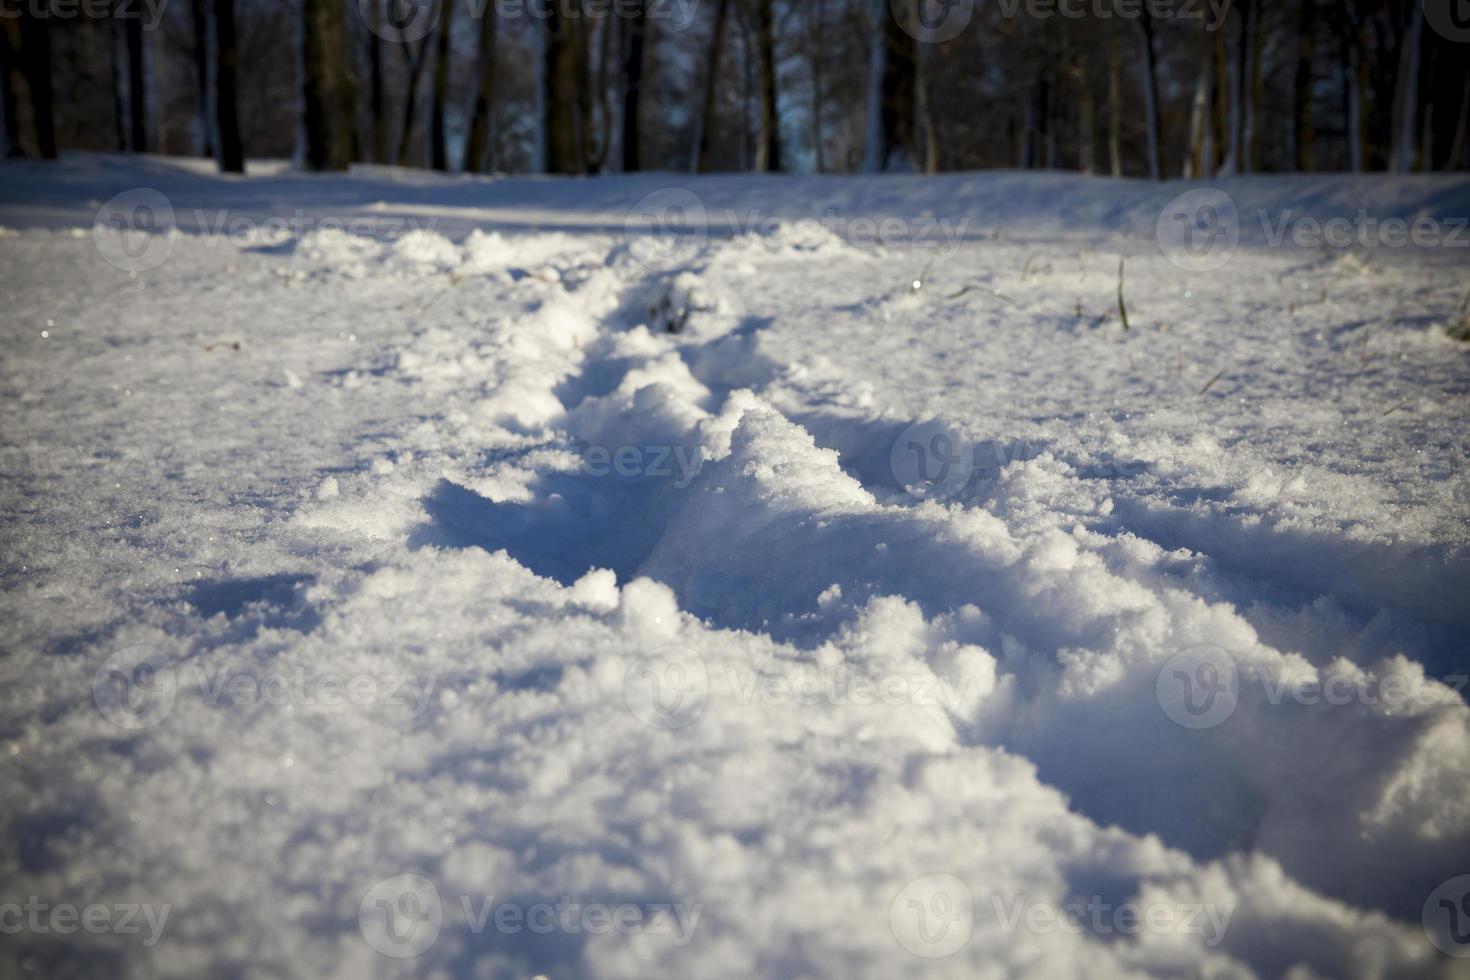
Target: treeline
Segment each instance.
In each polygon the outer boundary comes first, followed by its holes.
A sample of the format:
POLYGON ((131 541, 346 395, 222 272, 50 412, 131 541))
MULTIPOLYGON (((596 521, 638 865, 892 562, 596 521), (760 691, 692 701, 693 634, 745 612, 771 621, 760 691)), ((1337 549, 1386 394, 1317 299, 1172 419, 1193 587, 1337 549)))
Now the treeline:
POLYGON ((5 149, 9 156, 52 158, 63 148, 213 156, 225 170, 242 170, 245 156, 296 158, 321 171, 372 162, 450 170, 594 174, 643 170, 840 172, 1018 167, 1157 177, 1301 171, 1433 171, 1470 167, 1470 25, 1442 24, 1422 0, 975 0, 515 0, 0 0, 0 71, 5 149))

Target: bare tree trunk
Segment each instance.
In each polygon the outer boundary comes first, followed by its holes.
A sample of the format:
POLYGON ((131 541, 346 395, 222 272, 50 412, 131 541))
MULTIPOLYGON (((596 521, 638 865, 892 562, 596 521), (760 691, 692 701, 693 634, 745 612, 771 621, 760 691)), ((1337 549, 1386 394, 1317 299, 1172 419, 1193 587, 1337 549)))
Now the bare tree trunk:
POLYGON ((5 154, 8 159, 27 156, 27 150, 21 129, 19 106, 21 96, 29 91, 24 81, 21 60, 21 35, 19 22, 10 18, 0 18, 0 98, 3 102, 3 119, 6 139, 5 154))
POLYGON ((1074 77, 1079 82, 1079 117, 1078 150, 1079 170, 1086 175, 1093 175, 1096 169, 1095 150, 1096 126, 1096 101, 1091 82, 1090 61, 1084 53, 1074 77))
POLYGON ((55 132, 50 25, 50 17, 31 15, 21 22, 29 29, 23 34, 26 52, 27 78, 31 96, 32 112, 39 154, 42 160, 54 160, 59 155, 55 132))
POLYGON ((622 140, 622 168, 624 172, 638 172, 641 168, 641 130, 640 126, 642 87, 647 26, 644 0, 633 0, 632 16, 627 20, 624 56, 624 90, 622 140))
POLYGON ((209 16, 207 0, 191 0, 191 21, 197 102, 200 152, 203 157, 214 157, 212 105, 209 64, 209 16))
POLYGON ((1352 0, 1347 0, 1340 9, 1343 18, 1338 21, 1339 37, 1339 61, 1344 82, 1343 91, 1344 130, 1347 143, 1349 169, 1355 173, 1364 172, 1365 163, 1364 94, 1365 87, 1362 30, 1362 23, 1352 0))
MULTIPOLYGON (((915 114, 917 99, 917 28, 911 24, 907 30, 899 21, 897 6, 883 0, 876 0, 873 6, 876 11, 869 79, 869 130, 865 169, 876 171, 895 169, 895 159, 902 159, 905 170, 919 166, 915 114)), ((905 16, 916 17, 916 9, 911 1, 904 9, 905 16)))
POLYGON ((584 173, 594 173, 598 170, 594 158, 593 134, 595 127, 595 107, 591 73, 591 51, 590 46, 592 35, 591 23, 585 16, 572 25, 573 39, 576 52, 576 73, 575 77, 577 105, 576 119, 577 123, 576 136, 579 156, 584 173))
POLYGON ((597 149, 589 165, 591 172, 604 173, 611 159, 613 127, 615 108, 613 101, 613 87, 610 83, 611 67, 613 60, 614 42, 621 43, 618 18, 602 18, 596 78, 589 85, 588 97, 595 112, 597 135, 597 149))
POLYGON ((758 143, 755 169, 760 172, 782 170, 782 160, 776 72, 773 0, 756 0, 756 30, 759 53, 760 121, 760 139, 758 143))
POLYGON ((131 17, 124 21, 128 60, 128 76, 130 119, 130 148, 133 152, 142 153, 148 152, 146 121, 147 117, 147 99, 145 79, 143 25, 140 17, 131 17))
MULTIPOLYGON (((1056 55, 1050 53, 1044 75, 1046 98, 1042 106, 1043 146, 1043 167, 1049 170, 1055 169, 1057 161, 1057 134, 1058 101, 1055 67, 1056 55)), ((920 92, 922 97, 923 92, 922 83, 924 78, 920 75, 920 92)), ((921 51, 919 60, 922 67, 923 60, 921 51)))
POLYGON ((1212 175, 1218 172, 1222 164, 1222 157, 1229 144, 1231 73, 1231 61, 1226 37, 1223 28, 1226 19, 1222 16, 1212 34, 1211 53, 1213 64, 1211 103, 1210 133, 1212 146, 1208 169, 1212 175))
POLYGON ((1415 1, 1412 5, 1411 18, 1400 48, 1393 106, 1390 169, 1394 172, 1405 173, 1414 170, 1416 125, 1418 113, 1420 60, 1422 45, 1423 5, 1415 1))
POLYGON ((1191 104, 1188 138, 1181 175, 1187 179, 1200 177, 1205 170, 1204 149, 1206 132, 1210 129, 1210 93, 1214 70, 1213 59, 1213 44, 1209 33, 1207 29, 1200 34, 1197 47, 1200 67, 1191 104))
POLYGON ((1244 0, 1241 6, 1234 76, 1232 87, 1232 120, 1233 124, 1231 162, 1233 173, 1248 174, 1254 170, 1256 121, 1255 90, 1257 77, 1256 36, 1256 0, 1244 0))
POLYGON ((718 0, 715 15, 715 22, 706 51, 706 71, 700 110, 696 118, 690 169, 694 174, 708 170, 711 145, 711 133, 719 74, 720 58, 723 50, 731 0, 718 0))
POLYGON ((1259 172, 1261 168, 1260 139, 1260 122, 1261 108, 1264 102, 1260 29, 1261 6, 1259 0, 1248 0, 1247 9, 1250 16, 1249 53, 1244 121, 1243 145, 1245 153, 1245 165, 1249 173, 1259 172))
POLYGON ((1121 178, 1123 174, 1121 143, 1121 120, 1122 108, 1121 85, 1121 66, 1115 38, 1110 32, 1108 45, 1109 93, 1109 142, 1110 170, 1113 178, 1121 178))
POLYGON ((546 6, 549 13, 545 23, 545 38, 542 103, 543 111, 544 162, 547 173, 562 174, 582 173, 584 161, 579 159, 576 120, 577 103, 575 62, 577 51, 568 19, 558 9, 558 4, 553 3, 546 6))
MULTIPOLYGON (((1421 131, 1420 168, 1427 173, 1436 170, 1436 129, 1435 124, 1436 108, 1435 89, 1431 86, 1422 98, 1423 105, 1421 131)), ((1423 78, 1431 81, 1436 78, 1437 56, 1438 52, 1431 45, 1428 63, 1424 68, 1423 78)))
POLYGON ((742 85, 741 100, 743 125, 739 126, 739 157, 741 169, 748 169, 753 163, 755 154, 752 148, 752 138, 756 85, 755 42, 748 12, 748 5, 742 3, 739 8, 741 12, 740 22, 743 55, 742 62, 742 85))
POLYGON ((477 63, 477 86, 463 169, 471 174, 484 172, 486 153, 488 148, 497 56, 498 13, 495 4, 488 3, 481 14, 477 63))
POLYGON ((456 5, 455 0, 441 0, 441 13, 437 28, 435 69, 433 83, 431 109, 431 165, 434 170, 447 172, 449 168, 445 115, 451 66, 453 17, 456 5))
POLYGON ((344 15, 342 6, 334 0, 303 0, 303 98, 306 140, 306 163, 310 169, 320 171, 344 171, 350 168, 353 155, 352 87, 347 61, 344 15))
POLYGON ((109 47, 110 69, 113 91, 114 135, 115 139, 114 144, 118 152, 125 152, 127 148, 127 139, 126 124, 127 109, 124 98, 125 84, 123 65, 119 55, 119 48, 121 39, 119 22, 114 20, 109 31, 109 47))
MULTIPOLYGON (((1434 106, 1432 101, 1426 101, 1421 130, 1422 134, 1420 154, 1420 168, 1425 172, 1431 172, 1435 169, 1434 140, 1434 128, 1433 124, 1434 106)), ((1432 66, 1430 70, 1432 78, 1432 66)))
POLYGON ((383 64, 382 11, 381 0, 371 0, 371 7, 368 42, 371 131, 371 153, 373 163, 387 164, 387 133, 386 102, 383 64))
POLYGON ((1017 163, 1018 169, 1025 170, 1035 169, 1038 165, 1040 156, 1040 129, 1047 98, 1045 78, 1039 73, 1032 84, 1023 115, 1020 142, 1020 151, 1017 163))
MULTIPOLYGON (((929 96, 927 72, 923 51, 915 47, 915 88, 917 124, 923 135, 923 171, 928 174, 938 173, 940 148, 936 123, 929 96)), ((1048 129, 1049 167, 1054 164, 1056 146, 1053 131, 1048 129)))
POLYGON ((887 69, 887 44, 885 4, 880 0, 868 0, 867 7, 871 18, 868 28, 868 53, 866 105, 863 145, 862 170, 869 173, 878 172, 884 169, 887 155, 888 135, 884 128, 883 99, 883 82, 887 69))
POLYGON ((401 129, 394 159, 397 166, 406 166, 411 146, 418 105, 418 90, 423 68, 426 63, 430 39, 426 37, 419 41, 416 49, 410 44, 403 42, 400 46, 408 73, 401 129))
POLYGON ((18 118, 14 96, 9 75, 9 62, 8 41, 0 35, 0 113, 0 126, 3 126, 5 137, 5 157, 11 158, 19 155, 16 130, 18 125, 18 118))
POLYGON ((813 146, 815 172, 819 174, 825 172, 823 127, 824 113, 824 99, 821 57, 821 41, 826 22, 825 0, 811 0, 809 8, 812 13, 812 19, 808 26, 809 63, 812 81, 811 137, 813 146))
POLYGON ((1316 0, 1300 0, 1301 4, 1298 26, 1298 47, 1294 86, 1294 114, 1290 157, 1296 170, 1303 172, 1314 170, 1314 159, 1311 92, 1313 63, 1315 57, 1316 13, 1316 0))
POLYGON ((1228 83, 1228 109, 1226 154, 1220 170, 1230 174, 1243 173, 1247 168, 1243 160, 1246 154, 1243 141, 1245 122, 1245 109, 1251 25, 1246 0, 1245 4, 1238 5, 1238 26, 1235 47, 1229 62, 1228 83))
POLYGON ((1162 180, 1160 118, 1156 55, 1153 41, 1154 25, 1146 4, 1138 21, 1141 52, 1143 57, 1146 116, 1148 165, 1150 178, 1154 180, 1162 180))
POLYGON ((1467 142, 1470 138, 1470 78, 1467 78, 1460 100, 1460 110, 1450 151, 1446 164, 1446 169, 1453 170, 1464 165, 1464 156, 1467 142))
POLYGON ((1216 130, 1214 124, 1214 103, 1217 97, 1212 84, 1216 72, 1214 60, 1215 50, 1213 43, 1208 43, 1208 73, 1205 83, 1202 125, 1198 150, 1195 176, 1204 179, 1213 179, 1218 158, 1217 153, 1216 130))
POLYGON ((237 87, 238 55, 234 6, 236 0, 215 0, 216 63, 216 103, 215 116, 219 130, 219 161, 222 172, 245 173, 244 151, 239 128, 237 87))

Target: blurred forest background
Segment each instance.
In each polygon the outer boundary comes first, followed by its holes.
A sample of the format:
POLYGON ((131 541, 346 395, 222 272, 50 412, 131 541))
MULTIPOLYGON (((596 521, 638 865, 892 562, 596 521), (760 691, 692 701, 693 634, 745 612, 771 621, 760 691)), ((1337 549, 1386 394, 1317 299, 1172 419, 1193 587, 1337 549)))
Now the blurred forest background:
POLYGON ((50 158, 59 150, 127 151, 215 157, 225 170, 241 170, 245 158, 294 158, 311 169, 337 170, 362 162, 459 171, 594 174, 642 170, 832 172, 1040 168, 1156 178, 1291 171, 1436 171, 1470 166, 1470 24, 1453 19, 1463 0, 1214 0, 975 0, 502 0, 0 0, 0 49, 5 151, 12 156, 50 158))

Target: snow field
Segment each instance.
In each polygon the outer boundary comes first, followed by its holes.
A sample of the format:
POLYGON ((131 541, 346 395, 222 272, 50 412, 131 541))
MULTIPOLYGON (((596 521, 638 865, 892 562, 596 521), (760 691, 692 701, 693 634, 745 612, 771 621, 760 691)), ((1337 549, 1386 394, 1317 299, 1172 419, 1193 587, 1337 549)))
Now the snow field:
MULTIPOLYGON (((15 420, 4 467, 11 559, 4 569, 4 898, 170 906, 161 940, 27 930, 0 943, 0 957, 55 973, 573 976, 1454 976, 1457 963, 1429 942, 1437 890, 1470 868, 1470 721, 1461 687, 1465 670, 1463 352, 1432 329, 1463 286, 1464 258, 1450 251, 1330 254, 1246 245, 1220 273, 1189 275, 1132 239, 1072 235, 1047 224, 1045 209, 1094 185, 1038 187, 997 176, 1017 215, 942 251, 866 248, 789 226, 656 248, 588 219, 589 230, 450 237, 423 229, 384 243, 321 231, 281 248, 206 248, 182 233, 165 265, 135 278, 99 262, 91 238, 30 228, 0 241, 11 303, 3 383, 15 420), (1126 252, 1131 331, 1106 321, 1126 252), (621 929, 586 910, 631 909, 621 929)), ((1300 200, 1346 200, 1352 193, 1324 181, 1300 200)), ((1110 222, 1124 205, 1098 194, 1086 207, 1110 222)))

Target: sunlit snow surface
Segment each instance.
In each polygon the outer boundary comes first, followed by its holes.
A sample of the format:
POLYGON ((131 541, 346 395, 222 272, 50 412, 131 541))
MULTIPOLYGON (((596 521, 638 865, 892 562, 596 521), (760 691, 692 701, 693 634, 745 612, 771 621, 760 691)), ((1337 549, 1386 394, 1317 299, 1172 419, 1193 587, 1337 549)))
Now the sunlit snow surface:
POLYGON ((1437 247, 1272 247, 1271 222, 1372 213, 1451 224, 1470 209, 1465 179, 1281 178, 1223 181, 1244 233, 1228 263, 1197 272, 1159 246, 1160 217, 1185 186, 1009 174, 883 179, 636 178, 479 181, 372 170, 319 180, 276 168, 243 183, 168 161, 76 157, 55 166, 0 166, 0 452, 4 545, 0 590, 0 974, 155 976, 777 977, 1454 976, 1470 952, 1470 574, 1470 347, 1445 338, 1470 289, 1470 232, 1437 247), (93 223, 111 198, 152 187, 174 212, 151 239, 93 223), (671 200, 682 235, 638 218, 671 200), (97 905, 93 930, 51 914, 97 905), (1119 260, 1130 329, 1119 323, 1119 260))

